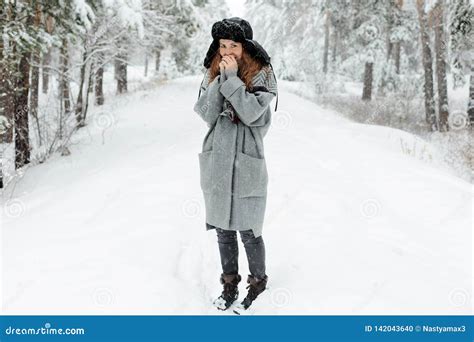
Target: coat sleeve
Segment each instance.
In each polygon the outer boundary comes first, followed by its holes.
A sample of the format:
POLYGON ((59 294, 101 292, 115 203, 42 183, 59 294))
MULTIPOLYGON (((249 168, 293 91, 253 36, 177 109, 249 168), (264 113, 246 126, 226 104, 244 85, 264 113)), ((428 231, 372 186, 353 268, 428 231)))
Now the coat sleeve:
POLYGON ((207 70, 202 81, 200 91, 200 95, 197 101, 194 106, 194 111, 207 123, 208 127, 212 127, 216 122, 218 117, 222 111, 224 97, 219 91, 221 84, 221 75, 216 76, 213 81, 209 83, 209 70, 207 70))
POLYGON ((273 77, 273 74, 267 75, 265 71, 261 71, 259 75, 255 76, 257 81, 254 86, 256 90, 252 92, 247 91, 245 83, 235 74, 229 75, 226 81, 225 80, 220 88, 221 94, 231 103, 241 121, 248 126, 260 126, 265 125, 268 119, 264 115, 271 102, 276 95, 276 89, 271 88, 266 80, 270 77, 273 77))

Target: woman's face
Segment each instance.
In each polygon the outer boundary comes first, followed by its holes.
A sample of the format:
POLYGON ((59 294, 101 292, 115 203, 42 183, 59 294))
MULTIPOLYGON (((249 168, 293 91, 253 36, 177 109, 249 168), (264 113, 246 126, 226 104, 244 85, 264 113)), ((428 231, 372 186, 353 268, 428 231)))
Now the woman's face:
POLYGON ((232 40, 224 39, 219 39, 220 46, 219 51, 219 52, 222 57, 227 55, 231 55, 236 58, 237 62, 241 61, 242 51, 242 45, 240 42, 236 42, 232 40))

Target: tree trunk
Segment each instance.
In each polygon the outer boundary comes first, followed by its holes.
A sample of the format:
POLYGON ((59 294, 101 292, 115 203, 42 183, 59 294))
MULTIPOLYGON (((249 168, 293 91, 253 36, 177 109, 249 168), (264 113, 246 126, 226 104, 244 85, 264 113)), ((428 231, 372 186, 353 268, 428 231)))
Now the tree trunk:
MULTIPOLYGON (((0 39, 0 116, 5 116, 5 104, 6 96, 5 89, 6 77, 5 62, 3 54, 4 47, 3 44, 3 39, 0 39)), ((1 16, 1 11, 0 14, 1 16)))
POLYGON ((68 43, 67 38, 63 38, 62 43, 60 50, 60 76, 59 74, 60 82, 60 87, 59 85, 60 93, 60 98, 61 106, 59 122, 59 139, 63 139, 63 133, 64 119, 67 117, 71 110, 68 70, 69 53, 68 52, 68 43))
POLYGON ((386 35, 386 52, 387 52, 386 56, 387 62, 390 60, 393 46, 393 44, 390 39, 391 39, 391 35, 393 27, 393 23, 394 19, 393 20, 394 14, 393 15, 394 7, 394 1, 390 0, 389 11, 386 22, 387 22, 386 35))
POLYGON ((395 63, 396 71, 397 74, 400 74, 400 59, 401 45, 400 41, 398 41, 393 44, 394 59, 395 63))
POLYGON ((446 62, 446 39, 444 29, 444 3, 441 3, 439 0, 433 9, 434 19, 435 42, 436 60, 436 73, 438 93, 438 102, 439 124, 439 131, 445 132, 449 130, 448 122, 449 110, 447 92, 446 62))
POLYGON ((333 26, 333 39, 332 50, 332 54, 331 58, 332 62, 335 62, 336 60, 337 50, 339 42, 339 33, 337 27, 333 26))
POLYGON ((39 70, 40 56, 39 51, 35 49, 33 52, 32 60, 34 65, 32 66, 31 75, 31 79, 30 102, 30 111, 33 118, 35 119, 36 123, 39 142, 40 147, 42 144, 42 140, 41 131, 38 114, 38 109, 39 87, 39 70))
MULTIPOLYGON (((387 61, 391 60, 390 59, 393 47, 393 43, 389 41, 387 43, 387 61)), ((388 36, 390 35, 388 34, 387 34, 388 36)), ((388 37, 387 39, 389 39, 388 37)))
POLYGON ((85 47, 83 54, 82 64, 80 70, 80 77, 79 90, 77 99, 75 112, 76 114, 76 121, 79 127, 83 127, 84 126, 83 115, 84 110, 83 105, 83 91, 85 80, 86 73, 85 73, 87 57, 87 51, 85 47))
MULTIPOLYGON (((15 169, 18 169, 30 163, 29 121, 29 110, 28 99, 30 88, 30 68, 31 50, 27 47, 19 47, 19 63, 17 73, 14 102, 14 117, 15 155, 15 169)), ((30 30, 34 23, 34 16, 28 13, 26 17, 25 28, 26 30, 30 30)))
POLYGON ((90 65, 88 72, 89 75, 87 83, 87 88, 83 113, 83 121, 85 125, 88 110, 89 100, 89 96, 92 92, 92 83, 93 77, 92 77, 94 65, 94 62, 92 61, 91 60, 90 65))
POLYGON ((425 0, 417 0, 417 7, 420 30, 420 34, 422 51, 424 75, 424 81, 425 115, 427 124, 430 126, 431 131, 436 131, 438 128, 436 117, 434 101, 433 69, 432 54, 430 44, 430 38, 427 29, 427 21, 426 14, 424 10, 425 4, 425 0))
MULTIPOLYGON (((7 96, 6 89, 6 61, 4 57, 4 48, 3 37, 0 37, 0 119, 5 119, 6 117, 5 113, 7 96)), ((1 5, 0 10, 0 27, 4 27, 7 21, 5 7, 1 5)), ((4 188, 3 187, 3 160, 4 159, 0 158, 0 189, 4 188)), ((0 144, 3 144, 5 137, 5 128, 0 122, 0 144)))
MULTIPOLYGON (((6 104, 7 96, 6 87, 7 79, 6 72, 7 74, 6 65, 6 58, 4 58, 4 49, 3 36, 0 40, 0 118, 6 118, 6 104)), ((6 15, 5 11, 4 6, 0 6, 0 27, 4 27, 6 23, 6 15)), ((0 123, 0 143, 3 143, 6 135, 5 127, 0 123)), ((2 165, 0 165, 0 188, 4 187, 3 186, 2 177, 2 168, 1 170, 2 165)))
POLYGON ((148 73, 148 53, 145 53, 145 61, 144 72, 144 76, 147 77, 148 73))
POLYGON ((62 42, 60 53, 60 87, 61 99, 63 103, 64 113, 69 113, 71 109, 70 98, 69 80, 68 73, 69 54, 68 49, 68 42, 65 37, 62 42))
POLYGON ((47 52, 43 54, 42 63, 42 90, 43 94, 47 94, 48 93, 49 85, 49 67, 51 60, 51 48, 48 48, 47 52))
POLYGON ((366 62, 365 66, 364 79, 363 91, 362 100, 366 100, 370 102, 372 93, 373 71, 373 63, 371 62, 366 62))
MULTIPOLYGON (((3 46, 4 41, 0 39, 2 46, 3 56, 2 67, 4 77, 0 79, 0 83, 3 83, 2 87, 3 91, 3 114, 8 122, 8 126, 1 142, 9 143, 13 143, 14 121, 14 112, 15 108, 14 103, 14 97, 15 81, 13 69, 16 69, 18 65, 17 60, 14 56, 16 49, 15 41, 11 39, 7 40, 7 45, 3 46)), ((3 9, 2 16, 3 20, 6 22, 15 20, 15 12, 12 8, 12 4, 11 2, 7 11, 4 6, 0 7, 1 12, 3 9)))
MULTIPOLYGON (((14 95, 15 81, 14 74, 12 68, 13 66, 17 67, 17 63, 11 59, 12 55, 3 57, 6 60, 4 72, 5 74, 4 85, 5 85, 4 92, 5 95, 4 100, 4 115, 8 121, 9 125, 5 133, 5 137, 4 142, 9 143, 13 143, 14 121, 14 115, 15 107, 14 103, 15 93, 14 95)), ((11 49, 15 50, 15 43, 10 43, 11 49)))
POLYGON ((88 94, 92 94, 93 93, 93 89, 94 71, 95 65, 94 60, 92 60, 90 66, 89 70, 88 83, 88 94))
POLYGON ((28 106, 29 80, 30 67, 29 62, 31 54, 27 50, 21 54, 19 66, 19 73, 16 85, 16 91, 14 102, 14 113, 15 135, 15 169, 19 169, 30 162, 29 126, 28 118, 29 110, 28 106))
POLYGON ((324 47, 323 56, 323 71, 326 75, 328 68, 328 56, 329 44, 330 24, 330 10, 326 11, 325 31, 324 47))
POLYGON ((471 72, 470 79, 469 94, 468 109, 467 111, 469 120, 471 127, 474 125, 474 65, 471 65, 471 72))
POLYGON ((95 104, 98 105, 103 105, 104 103, 103 88, 103 78, 104 70, 103 59, 103 55, 99 52, 97 59, 97 69, 95 73, 95 104))
MULTIPOLYGON (((39 73, 40 55, 40 51, 35 47, 32 53, 32 61, 33 65, 31 67, 31 79, 30 102, 30 112, 34 119, 35 119, 37 128, 39 143, 40 147, 42 145, 42 141, 41 132, 38 115, 38 109, 39 87, 39 73)), ((39 28, 41 21, 41 11, 39 6, 37 3, 35 10, 34 26, 37 30, 39 28)))
POLYGON ((30 110, 33 116, 37 118, 38 109, 39 75, 39 68, 36 66, 39 64, 40 60, 38 51, 35 50, 33 53, 32 58, 33 65, 31 67, 31 81, 30 104, 30 110))
POLYGON ((117 81, 117 93, 123 93, 127 92, 127 69, 126 58, 125 54, 119 54, 115 60, 115 77, 117 81))
POLYGON ((159 75, 158 74, 160 68, 161 56, 161 50, 157 48, 156 50, 155 57, 155 75, 159 75))
MULTIPOLYGON (((50 72, 49 68, 51 61, 51 57, 52 48, 48 46, 46 54, 45 52, 42 59, 42 90, 43 94, 47 94, 49 87, 49 80, 50 72)), ((49 16, 46 17, 45 25, 46 31, 50 34, 52 33, 54 28, 53 21, 53 17, 49 16)))
POLYGON ((351 16, 350 17, 352 21, 352 22, 351 26, 354 31, 356 29, 361 25, 362 21, 360 13, 362 9, 362 5, 363 5, 361 1, 350 1, 351 12, 351 16))

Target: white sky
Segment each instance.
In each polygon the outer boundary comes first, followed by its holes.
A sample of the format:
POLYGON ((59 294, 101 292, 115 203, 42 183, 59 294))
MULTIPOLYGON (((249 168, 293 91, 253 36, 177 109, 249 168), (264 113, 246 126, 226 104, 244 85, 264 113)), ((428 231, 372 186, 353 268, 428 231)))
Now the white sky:
POLYGON ((244 10, 245 0, 226 0, 226 1, 231 12, 231 16, 235 16, 242 17, 244 14, 244 10))

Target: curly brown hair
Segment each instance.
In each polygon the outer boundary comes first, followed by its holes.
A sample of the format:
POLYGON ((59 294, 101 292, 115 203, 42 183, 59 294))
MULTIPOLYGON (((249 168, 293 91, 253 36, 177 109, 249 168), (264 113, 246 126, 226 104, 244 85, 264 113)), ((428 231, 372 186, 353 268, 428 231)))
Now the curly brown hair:
MULTIPOLYGON (((243 49, 242 54, 242 60, 239 66, 238 75, 245 84, 248 91, 252 90, 252 80, 255 75, 261 70, 263 66, 260 62, 253 58, 243 49)), ((210 72, 209 83, 213 81, 216 76, 220 74, 220 70, 219 63, 221 62, 222 58, 220 54, 217 52, 213 59, 209 68, 210 72)))

